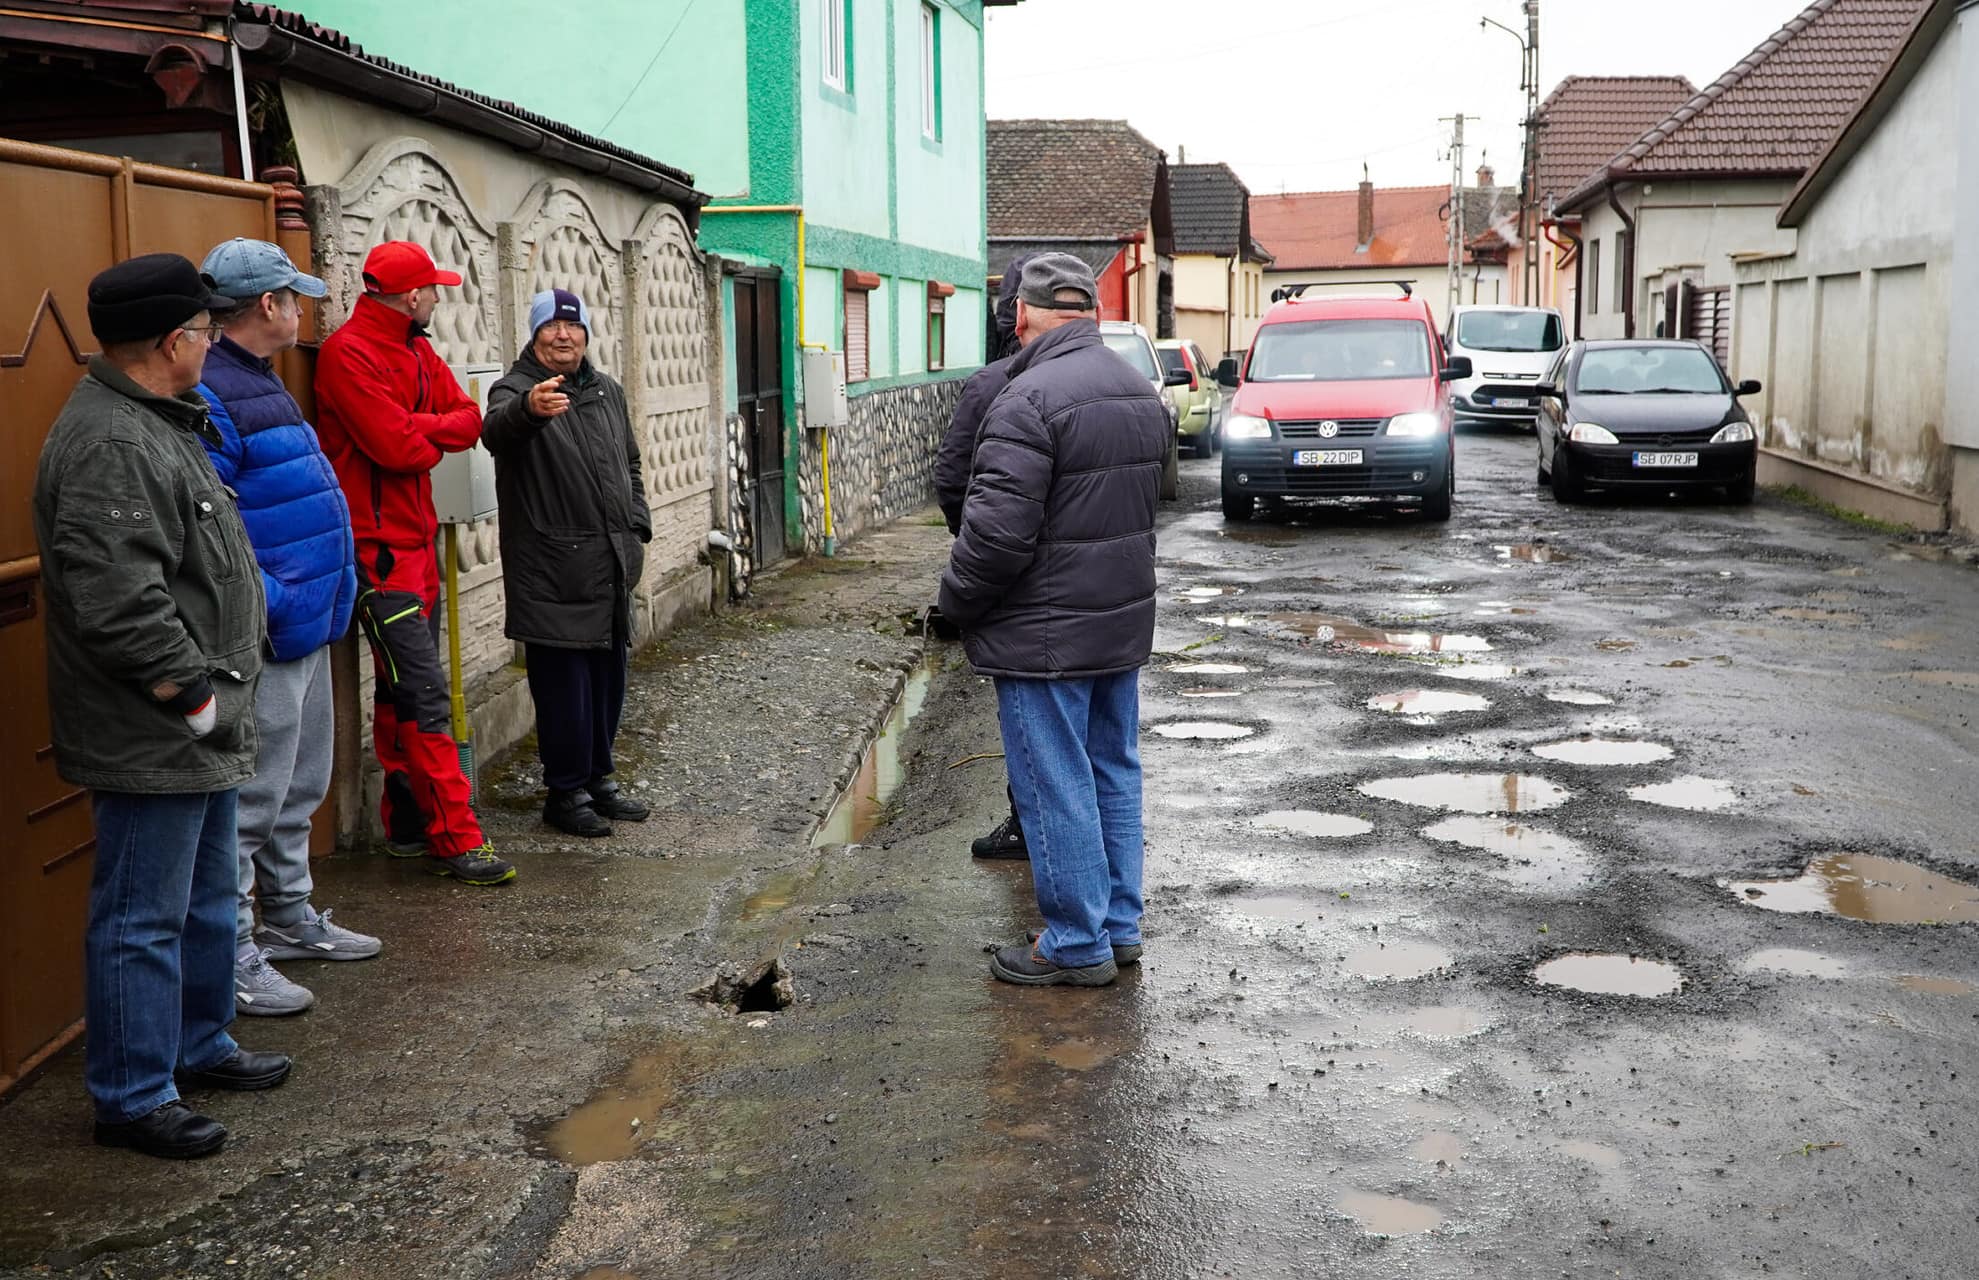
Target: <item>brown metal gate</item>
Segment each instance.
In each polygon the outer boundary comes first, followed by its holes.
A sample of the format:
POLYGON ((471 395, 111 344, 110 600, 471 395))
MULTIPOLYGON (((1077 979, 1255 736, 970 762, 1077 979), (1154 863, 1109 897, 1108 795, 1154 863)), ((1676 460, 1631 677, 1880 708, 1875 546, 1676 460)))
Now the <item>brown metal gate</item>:
POLYGON ((0 942, 0 1093, 79 1032, 84 999, 82 941, 94 842, 87 795, 55 775, 46 698, 40 566, 32 528, 31 492, 41 443, 95 347, 86 316, 86 282, 107 265, 142 252, 175 251, 199 261, 216 242, 237 235, 281 240, 299 261, 309 261, 307 232, 277 232, 274 187, 0 139, 0 296, 0 462, 0 734, 0 942))

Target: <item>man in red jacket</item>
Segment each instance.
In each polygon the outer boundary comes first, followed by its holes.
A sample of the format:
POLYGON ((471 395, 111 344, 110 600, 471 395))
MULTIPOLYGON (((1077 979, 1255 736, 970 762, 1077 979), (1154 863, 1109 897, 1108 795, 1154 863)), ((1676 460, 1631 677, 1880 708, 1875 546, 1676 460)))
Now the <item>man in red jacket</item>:
POLYGON ((473 885, 494 885, 514 879, 515 867, 492 854, 475 816, 449 723, 450 699, 438 652, 436 519, 429 473, 445 453, 468 450, 480 436, 480 413, 424 334, 443 285, 460 285, 460 274, 439 269, 424 249, 410 242, 391 240, 372 249, 363 267, 364 291, 347 322, 321 345, 315 381, 320 441, 344 489, 352 520, 358 570, 357 618, 372 642, 376 678, 374 745, 386 778, 381 810, 393 856, 422 857, 433 871, 473 885))

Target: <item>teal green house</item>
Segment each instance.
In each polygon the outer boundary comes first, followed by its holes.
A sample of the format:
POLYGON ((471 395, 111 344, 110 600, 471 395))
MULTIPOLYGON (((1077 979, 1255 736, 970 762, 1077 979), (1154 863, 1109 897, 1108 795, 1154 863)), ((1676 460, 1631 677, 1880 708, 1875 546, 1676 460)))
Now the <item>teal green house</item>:
POLYGON ((987 10, 1018 0, 588 0, 582 7, 554 11, 516 0, 306 0, 307 15, 360 41, 367 50, 574 126, 693 173, 696 187, 714 197, 700 215, 698 247, 721 258, 730 526, 752 567, 844 538, 931 501, 933 453, 964 376, 984 361, 988 317, 983 34, 987 10), (846 385, 847 420, 822 429, 818 377, 807 399, 804 350, 839 352, 846 385))

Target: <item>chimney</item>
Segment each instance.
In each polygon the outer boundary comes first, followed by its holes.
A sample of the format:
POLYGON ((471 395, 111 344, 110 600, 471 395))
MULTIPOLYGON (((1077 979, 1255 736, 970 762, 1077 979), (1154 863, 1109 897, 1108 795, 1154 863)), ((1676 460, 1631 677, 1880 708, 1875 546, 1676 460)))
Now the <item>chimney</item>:
POLYGON ((1178 165, 1186 164, 1186 148, 1185 144, 1178 144, 1177 149, 1177 161, 1178 165))
POLYGON ((1475 178, 1477 188, 1488 189, 1495 187, 1495 170, 1488 163, 1480 165, 1476 172, 1475 178))
POLYGON ((1364 177, 1358 188, 1358 210, 1357 251, 1366 252, 1371 244, 1375 230, 1374 207, 1374 188, 1364 165, 1364 177))

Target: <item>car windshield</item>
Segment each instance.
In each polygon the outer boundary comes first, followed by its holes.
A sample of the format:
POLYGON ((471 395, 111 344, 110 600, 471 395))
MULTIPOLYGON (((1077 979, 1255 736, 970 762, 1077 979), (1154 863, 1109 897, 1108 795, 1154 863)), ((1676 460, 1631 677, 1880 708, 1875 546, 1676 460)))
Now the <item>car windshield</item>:
POLYGON ((1159 348, 1158 352, 1164 371, 1170 374, 1188 373, 1189 369, 1183 351, 1178 348, 1159 348))
POLYGON ((1103 341, 1107 347, 1127 361, 1134 369, 1145 377, 1155 379, 1160 377, 1154 365, 1149 342, 1138 334, 1130 332, 1112 332, 1103 334, 1103 341))
POLYGON ((1724 394, 1728 388, 1714 358, 1695 346, 1646 347, 1591 348, 1583 355, 1576 377, 1574 390, 1594 394, 1724 394))
POLYGON ((1520 310, 1470 311, 1459 316, 1456 343, 1469 350, 1515 353, 1536 353, 1557 351, 1564 344, 1560 318, 1551 312, 1520 310))
POLYGON ((1409 320, 1324 320, 1284 322, 1265 326, 1257 334, 1247 375, 1248 381, 1347 381, 1428 377, 1431 371, 1427 330, 1421 322, 1409 320))

